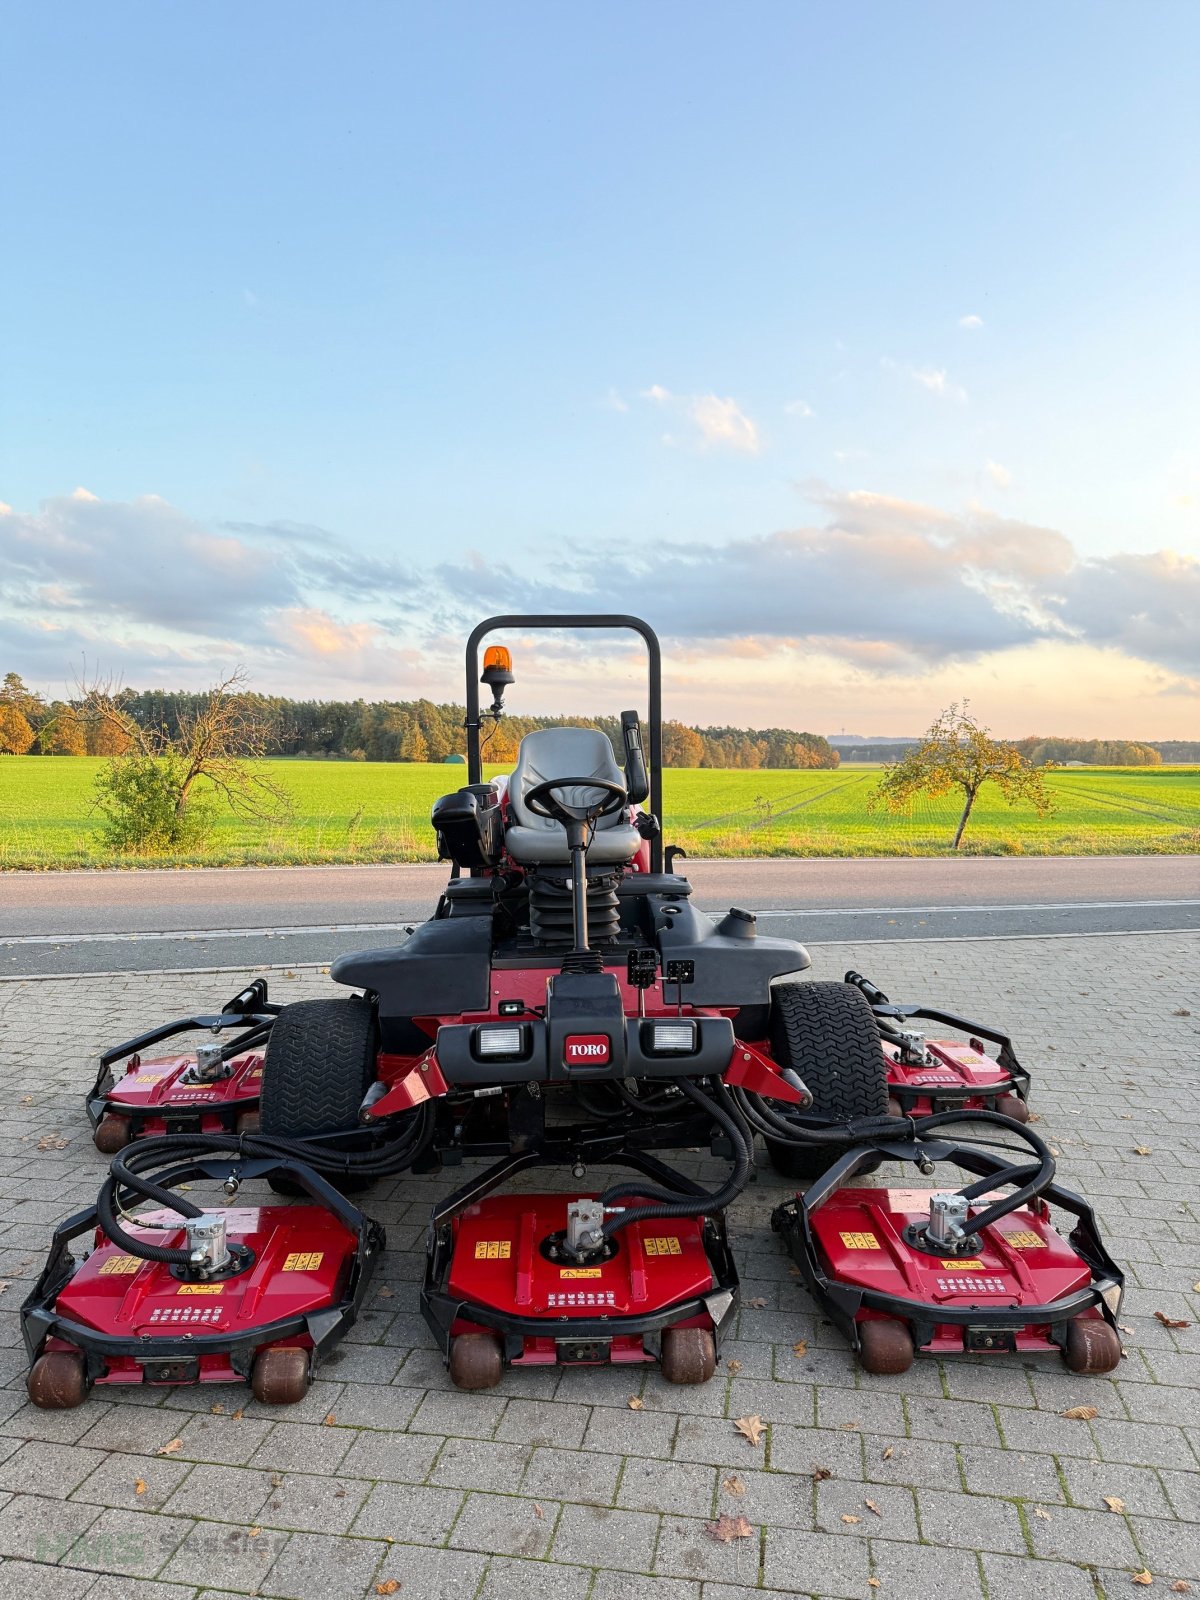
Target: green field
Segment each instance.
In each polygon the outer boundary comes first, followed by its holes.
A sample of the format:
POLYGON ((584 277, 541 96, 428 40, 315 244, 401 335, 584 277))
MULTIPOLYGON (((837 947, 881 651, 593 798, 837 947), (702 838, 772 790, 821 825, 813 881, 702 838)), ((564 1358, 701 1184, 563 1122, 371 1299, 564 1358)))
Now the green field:
MULTIPOLYGON (((210 845, 202 854, 146 859, 114 858, 105 854, 91 809, 93 782, 102 759, 2 757, 0 761, 0 868, 47 869, 88 866, 140 866, 412 861, 434 860, 434 839, 428 820, 432 800, 466 779, 463 767, 323 761, 278 761, 265 764, 294 799, 289 821, 266 825, 221 813, 210 845)), ((699 856, 863 856, 947 854, 958 812, 954 799, 918 801, 910 817, 867 812, 866 801, 880 769, 851 767, 832 772, 680 770, 665 774, 665 839, 699 856)), ((1061 769, 1046 774, 1056 811, 1042 820, 1026 808, 1012 810, 997 796, 986 795, 977 803, 964 843, 963 852, 992 855, 1178 853, 1200 852, 1200 766, 1141 769, 1061 769)))

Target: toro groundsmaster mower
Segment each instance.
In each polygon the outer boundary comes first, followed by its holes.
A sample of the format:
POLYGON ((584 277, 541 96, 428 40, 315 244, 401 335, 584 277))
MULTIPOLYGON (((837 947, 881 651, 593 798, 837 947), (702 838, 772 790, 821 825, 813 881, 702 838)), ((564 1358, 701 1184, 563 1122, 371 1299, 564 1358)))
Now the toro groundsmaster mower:
MULTIPOLYGON (((759 934, 753 913, 736 908, 713 920, 692 905, 690 883, 663 863, 660 656, 654 631, 632 616, 493 617, 472 631, 466 650, 468 784, 434 804, 432 822, 452 875, 431 916, 402 944, 338 957, 330 973, 355 994, 267 1008, 266 998, 225 1009, 265 1027, 258 1131, 231 1138, 243 1158, 275 1162, 261 1173, 279 1191, 296 1192, 286 1161, 310 1163, 345 1194, 406 1167, 428 1172, 482 1156, 493 1163, 434 1207, 421 1306, 460 1387, 491 1386, 507 1365, 660 1362, 668 1380, 694 1383, 710 1377, 739 1293, 723 1215, 751 1175, 755 1135, 785 1177, 860 1174, 888 1157, 931 1165, 972 1151, 944 1143, 947 1121, 972 1117, 991 1138, 1024 1139, 1046 1195, 1061 1204, 1046 1148, 1003 1111, 1022 1113, 1029 1080, 1002 1033, 920 1005, 895 1005, 857 973, 840 982, 812 982, 803 945, 759 934), (554 727, 525 735, 511 774, 484 779, 485 731, 498 723, 514 672, 507 648, 479 646, 495 629, 630 629, 645 642, 649 666, 648 752, 635 711, 620 715, 620 765, 607 735, 592 728, 554 727), (729 1161, 727 1179, 709 1191, 663 1161, 659 1152, 700 1148, 729 1161), (543 1166, 572 1176, 569 1191, 501 1192, 510 1179, 543 1166), (906 1025, 919 1018, 968 1036, 967 1042, 927 1041, 906 1025), (591 1165, 630 1169, 628 1181, 584 1187, 591 1165), (479 683, 491 690, 492 706, 481 711, 479 683)), ((1094 1291, 1097 1302, 1053 1318, 1049 1345, 1077 1313, 1111 1330, 1121 1279, 1080 1231, 1063 1241, 1037 1212, 1047 1251, 1075 1263, 1070 1295, 1094 1291)), ((925 1256, 907 1221, 896 1229, 897 1299, 914 1303, 913 1344, 924 1349, 925 1256)), ((1049 1304, 1038 1277, 1018 1274, 1008 1308, 1049 1304)), ((832 1296, 841 1263, 822 1256, 809 1278, 819 1298, 832 1296)), ((981 1260, 996 1214, 982 1218, 981 1260)), ((149 1141, 165 1150, 189 1135, 149 1141)), ((120 1158, 136 1169, 138 1144, 120 1158)))

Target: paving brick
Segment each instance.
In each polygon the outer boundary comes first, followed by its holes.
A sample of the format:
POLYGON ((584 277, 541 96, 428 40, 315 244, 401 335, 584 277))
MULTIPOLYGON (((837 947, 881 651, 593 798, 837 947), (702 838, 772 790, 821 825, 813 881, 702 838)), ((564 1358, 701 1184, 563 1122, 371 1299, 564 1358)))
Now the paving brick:
POLYGON ((454 1526, 450 1541, 452 1547, 529 1558, 538 1558, 546 1554, 559 1509, 554 1501, 542 1502, 518 1496, 476 1492, 469 1495, 454 1526))
MULTIPOLYGON (((520 1485, 521 1493, 535 1498, 548 1497, 584 1504, 612 1505, 622 1467, 622 1458, 589 1451, 571 1451, 537 1448, 532 1453, 520 1485)), ((657 1473, 667 1474, 677 1471, 677 1467, 666 1467, 656 1459, 652 1466, 657 1473)))
POLYGON ((1028 1526, 1038 1556, 1107 1565, 1123 1565, 1135 1563, 1138 1555, 1125 1517, 1110 1513, 1054 1507, 1046 1518, 1036 1516, 1036 1510, 1028 1517, 1028 1526))
POLYGON ((201 1523, 196 1525, 179 1546, 159 1576, 169 1581, 227 1589, 242 1593, 255 1593, 271 1567, 283 1550, 291 1534, 265 1529, 252 1537, 248 1529, 201 1523))
POLYGON ((467 1437, 491 1438, 508 1404, 506 1400, 479 1393, 451 1391, 444 1393, 431 1393, 424 1396, 416 1408, 409 1425, 410 1431, 467 1437))
POLYGON ((1036 1499, 1045 1504, 1066 1503, 1056 1460, 1050 1456, 1014 1450, 1002 1450, 966 1445, 960 1451, 967 1491, 973 1494, 984 1494, 1023 1499, 1036 1499))
POLYGON ((272 1489, 256 1515, 262 1523, 273 1527, 337 1534, 346 1533, 371 1489, 370 1483, 354 1479, 289 1473, 272 1489))
POLYGON ((1102 1457, 1108 1460, 1191 1470, 1197 1466, 1197 1458, 1183 1429, 1157 1426, 1140 1423, 1126 1423, 1097 1419, 1092 1425, 1102 1457))
POLYGON ((972 1600, 983 1593, 976 1556, 969 1550, 897 1543, 880 1539, 871 1540, 875 1576, 880 1580, 880 1594, 895 1596, 941 1595, 953 1596, 955 1600, 972 1600))
POLYGON ((182 1463, 166 1458, 139 1457, 115 1454, 104 1458, 74 1492, 71 1499, 89 1504, 115 1506, 144 1511, 160 1510, 194 1469, 191 1463, 182 1463))
POLYGON ((280 1596, 287 1600, 359 1600, 368 1589, 386 1548, 383 1544, 365 1540, 308 1533, 294 1533, 262 1581, 260 1592, 267 1596, 280 1596))
POLYGON ((388 1538, 414 1543, 440 1544, 446 1538, 462 1503, 463 1495, 457 1490, 379 1483, 370 1493, 353 1526, 353 1533, 367 1537, 388 1538))
POLYGON ((484 1488, 511 1493, 516 1490, 533 1451, 530 1446, 471 1439, 448 1438, 441 1447, 436 1462, 429 1471, 428 1480, 433 1485, 470 1489, 484 1488))
POLYGON ((595 1407, 592 1412, 583 1440, 583 1448, 612 1454, 664 1457, 670 1456, 677 1432, 681 1438, 686 1431, 711 1424, 678 1418, 674 1415, 603 1407, 595 1407))
MULTIPOLYGON (((0 1565, 0 1600, 64 1600, 64 1573, 62 1568, 54 1565, 9 1558, 0 1565)), ((70 1579, 71 1600, 83 1600, 83 1596, 94 1593, 94 1576, 80 1571, 70 1579)), ((191 1591, 182 1591, 181 1598, 191 1591)))
POLYGON ((654 1563, 654 1573, 685 1578, 692 1578, 751 1587, 757 1582, 760 1557, 759 1529, 754 1524, 751 1536, 723 1542, 712 1538, 706 1531, 706 1523, 700 1520, 666 1517, 663 1523, 654 1563))
POLYGON ((341 1462, 341 1470, 353 1477, 399 1482, 420 1483, 426 1479, 444 1443, 435 1436, 365 1430, 349 1436, 353 1441, 341 1462))
POLYGON ((354 1441, 354 1435, 345 1429, 298 1423, 290 1420, 277 1423, 248 1460, 250 1465, 280 1471, 297 1470, 312 1473, 334 1473, 354 1441))
POLYGON ((717 1478, 717 1469, 703 1464, 676 1462, 665 1468, 660 1461, 628 1459, 622 1475, 617 1499, 620 1506, 629 1509, 674 1513, 681 1516, 708 1517, 711 1513, 717 1478))
POLYGON ((636 1572, 649 1572, 658 1533, 659 1520, 655 1515, 623 1510, 612 1510, 580 1505, 566 1505, 563 1509, 555 1536, 552 1552, 557 1561, 636 1572))
POLYGON ((0 1490, 32 1493, 65 1498, 106 1459, 104 1452, 37 1441, 24 1444, 0 1466, 0 1490))
POLYGON ((1133 1517, 1132 1522, 1133 1533, 1148 1566, 1154 1571, 1171 1578, 1195 1581, 1200 1580, 1200 1526, 1182 1521, 1133 1517))
POLYGON ((909 1434, 913 1437, 939 1439, 962 1444, 997 1445, 1001 1442, 992 1410, 989 1405, 922 1397, 910 1397, 906 1402, 909 1434))
MULTIPOLYGON (((592 1589, 594 1575, 590 1569, 556 1563, 551 1567, 543 1563, 497 1556, 492 1559, 477 1600, 528 1600, 543 1593, 552 1576, 554 1600, 590 1600, 596 1600, 596 1591, 592 1589)), ((613 1574, 599 1574, 599 1578, 618 1576, 613 1574)), ((639 1600, 646 1594, 639 1586, 639 1600)), ((620 1576, 619 1580, 623 1585, 627 1580, 620 1576)), ((621 1600, 627 1600, 628 1590, 621 1600)))
POLYGON ((880 1435, 863 1437, 863 1451, 866 1479, 871 1482, 958 1490, 962 1487, 956 1446, 944 1441, 896 1438, 880 1435))
POLYGON ((981 1557, 988 1588, 988 1600, 1029 1600, 1032 1595, 1039 1600, 1097 1600, 1097 1591, 1090 1572, 1065 1563, 984 1552, 981 1557))
POLYGON ((1108 1462, 1085 1461, 1063 1458, 1062 1469, 1072 1503, 1080 1507, 1106 1511, 1105 1498, 1115 1496, 1122 1500, 1130 1514, 1169 1518, 1174 1513, 1158 1474, 1151 1469, 1108 1462))
POLYGON ((915 1540, 919 1537, 912 1491, 905 1487, 855 1484, 829 1479, 816 1484, 816 1526, 818 1530, 833 1533, 843 1532, 860 1537, 875 1536, 915 1540))
POLYGON ((261 1469, 249 1469, 201 1463, 193 1467, 164 1504, 164 1510, 171 1515, 189 1516, 244 1525, 252 1523, 272 1489, 271 1474, 261 1469))
POLYGON ((975 1549, 1017 1554, 1026 1552, 1027 1546, 1018 1509, 1012 1502, 979 1495, 965 1495, 933 1490, 917 1490, 921 1535, 925 1541, 942 1546, 961 1546, 966 1544, 975 1549))
POLYGON ((768 1530, 764 1543, 764 1581, 767 1589, 781 1589, 788 1595, 818 1593, 832 1600, 869 1600, 880 1592, 869 1586, 870 1565, 867 1541, 847 1539, 835 1535, 784 1529, 768 1530), (798 1579, 819 1583, 819 1589, 810 1590, 798 1586, 798 1579))
POLYGON ((190 1519, 112 1508, 102 1512, 72 1546, 64 1560, 64 1565, 90 1570, 134 1576, 155 1576, 194 1527, 190 1519))
POLYGON ((56 1562, 62 1559, 74 1543, 102 1514, 100 1508, 32 1495, 11 1497, 0 1509, 0 1555, 29 1561, 56 1562))
MULTIPOLYGON (((396 1592, 400 1600, 474 1600, 488 1563, 486 1556, 473 1552, 397 1543, 389 1546, 375 1583, 384 1587, 393 1580, 401 1586, 396 1592)), ((374 1588, 367 1600, 373 1600, 374 1588)), ((545 1568, 548 1574, 555 1569, 545 1568)))
MULTIPOLYGON (((750 1591, 728 1589, 723 1586, 706 1584, 702 1587, 698 1581, 670 1578, 640 1576, 636 1585, 636 1600, 701 1600, 702 1593, 713 1596, 713 1600, 720 1600, 723 1595, 732 1600, 735 1594, 740 1597, 750 1591)), ((601 1571, 595 1575, 595 1583, 588 1600, 631 1600, 631 1586, 628 1577, 621 1573, 601 1571)))
MULTIPOLYGON (((831 1472, 840 1479, 861 1480, 863 1475, 863 1449, 862 1436, 857 1430, 832 1432, 828 1430, 777 1425, 770 1429, 769 1465, 772 1471, 811 1477, 816 1472, 831 1472)), ((758 1463, 742 1461, 744 1465, 753 1466, 758 1463)))
POLYGON ((495 1432, 496 1439, 515 1443, 563 1448, 577 1447, 582 1443, 591 1415, 589 1408, 563 1402, 511 1399, 495 1432))

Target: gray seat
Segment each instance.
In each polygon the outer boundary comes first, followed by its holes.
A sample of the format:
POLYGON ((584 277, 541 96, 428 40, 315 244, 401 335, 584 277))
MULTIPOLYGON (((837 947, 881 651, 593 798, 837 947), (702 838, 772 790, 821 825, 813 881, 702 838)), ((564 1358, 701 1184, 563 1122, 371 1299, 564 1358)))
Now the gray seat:
MULTIPOLYGON (((538 784, 554 778, 592 777, 624 785, 624 779, 607 736, 596 730, 568 727, 537 730, 521 739, 517 764, 509 780, 510 822, 504 837, 509 856, 521 864, 567 864, 570 860, 565 828, 551 819, 538 817, 525 805, 525 795, 538 784)), ((588 854, 589 864, 611 865, 631 862, 639 847, 642 838, 628 820, 628 807, 598 820, 588 854)), ((568 805, 585 805, 603 798, 600 792, 580 785, 558 791, 568 805)))

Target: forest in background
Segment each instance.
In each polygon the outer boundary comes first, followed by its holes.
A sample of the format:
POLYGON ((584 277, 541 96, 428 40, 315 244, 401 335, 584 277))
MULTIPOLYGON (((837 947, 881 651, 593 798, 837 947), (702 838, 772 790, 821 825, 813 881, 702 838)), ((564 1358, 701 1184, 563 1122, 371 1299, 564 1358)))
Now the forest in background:
MULTIPOLYGON (((271 727, 271 754, 283 757, 393 762, 438 762, 465 753, 464 706, 427 701, 322 701, 250 694, 271 727)), ((835 748, 822 735, 779 728, 745 729, 723 726, 699 727, 668 720, 663 727, 663 763, 670 768, 832 770, 844 760, 894 761, 917 741, 835 748)), ((0 753, 60 755, 120 755, 121 735, 111 724, 89 721, 71 700, 48 701, 10 671, 0 686, 0 753)), ((1032 764, 1080 762, 1089 765, 1138 767, 1200 760, 1200 741, 1089 740, 1032 736, 1013 742, 1032 764)), ((521 736, 535 729, 567 725, 599 728, 621 749, 618 717, 530 717, 506 715, 495 727, 485 729, 485 760, 503 765, 514 760, 521 736)), ((193 713, 205 696, 193 692, 123 689, 115 698, 136 725, 177 734, 180 717, 193 713)))

